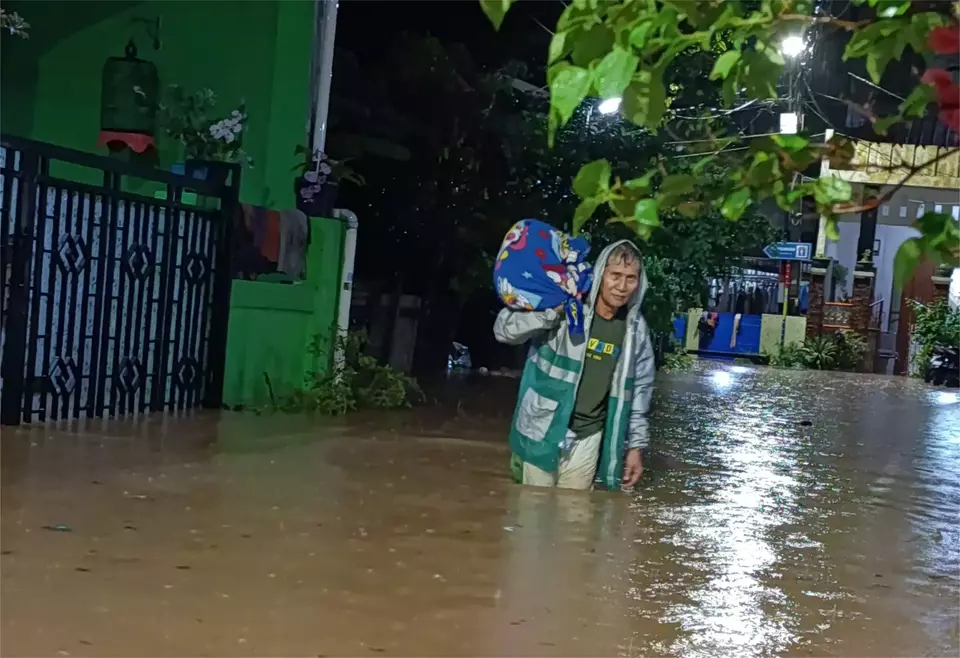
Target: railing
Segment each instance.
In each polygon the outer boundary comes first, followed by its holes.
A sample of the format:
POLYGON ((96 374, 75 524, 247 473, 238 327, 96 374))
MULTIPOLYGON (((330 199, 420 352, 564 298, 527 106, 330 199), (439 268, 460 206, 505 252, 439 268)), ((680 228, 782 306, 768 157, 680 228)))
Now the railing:
POLYGON ((870 304, 869 311, 869 328, 873 330, 880 330, 882 327, 883 318, 884 300, 880 299, 870 304))
POLYGON ((0 139, 0 269, 0 311, 0 423, 6 424, 208 406, 219 406, 223 383, 223 365, 230 290, 229 241, 239 182, 239 168, 232 168, 229 184, 216 185, 113 159, 4 135, 0 139), (65 163, 94 173, 100 184, 71 180, 55 174, 65 163), (163 199, 127 191, 133 178, 164 190, 163 199), (194 191, 208 200, 202 207, 183 202, 184 190, 194 191))

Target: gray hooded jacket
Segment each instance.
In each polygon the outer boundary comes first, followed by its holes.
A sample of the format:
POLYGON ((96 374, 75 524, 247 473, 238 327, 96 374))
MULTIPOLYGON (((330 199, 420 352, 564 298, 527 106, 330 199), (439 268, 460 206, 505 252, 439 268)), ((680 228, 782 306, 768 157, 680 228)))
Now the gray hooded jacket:
MULTIPOLYGON (((554 310, 528 311, 501 310, 494 324, 494 335, 499 342, 512 345, 531 344, 521 383, 518 402, 511 431, 511 447, 520 458, 547 471, 556 471, 559 459, 559 448, 565 436, 574 406, 596 301, 609 255, 619 244, 633 244, 624 239, 607 247, 598 257, 588 301, 584 306, 584 335, 572 337, 567 329, 565 314, 554 310)), ((627 303, 627 326, 623 349, 613 375, 598 476, 610 487, 618 486, 626 448, 645 448, 648 444, 648 413, 652 392, 655 368, 652 346, 647 326, 639 310, 648 282, 642 268, 637 290, 627 303)))

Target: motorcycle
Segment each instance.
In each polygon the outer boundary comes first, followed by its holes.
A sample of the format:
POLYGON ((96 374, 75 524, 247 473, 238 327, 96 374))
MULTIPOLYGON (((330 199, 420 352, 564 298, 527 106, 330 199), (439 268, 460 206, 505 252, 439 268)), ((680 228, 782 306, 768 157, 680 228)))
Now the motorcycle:
POLYGON ((936 346, 929 360, 924 382, 939 386, 944 386, 954 388, 960 387, 960 350, 952 346, 936 346))

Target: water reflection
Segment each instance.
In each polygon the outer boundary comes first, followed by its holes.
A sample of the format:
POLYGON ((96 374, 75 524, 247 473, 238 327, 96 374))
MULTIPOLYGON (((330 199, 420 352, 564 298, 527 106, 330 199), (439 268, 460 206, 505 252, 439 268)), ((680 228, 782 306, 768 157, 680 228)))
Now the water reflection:
POLYGON ((772 608, 780 606, 785 598, 783 592, 765 582, 764 574, 777 561, 777 550, 770 540, 769 529, 793 521, 796 461, 793 455, 796 436, 784 433, 766 421, 767 400, 747 393, 753 383, 749 368, 719 369, 705 376, 716 393, 709 406, 697 409, 707 417, 700 419, 699 428, 710 433, 714 451, 724 464, 724 471, 711 478, 704 500, 671 517, 682 521, 671 541, 709 557, 709 574, 703 583, 687 594, 691 602, 673 607, 665 618, 679 623, 686 633, 665 648, 670 655, 715 656, 719 650, 725 655, 758 656, 776 654, 797 640, 787 625, 770 614, 772 608))
POLYGON ((933 391, 914 381, 716 366, 701 373, 673 378, 660 393, 654 444, 700 469, 665 475, 638 496, 639 524, 651 524, 672 553, 659 565, 639 556, 632 568, 638 600, 657 588, 656 618, 676 625, 676 635, 646 640, 652 654, 676 656, 768 656, 802 652, 817 655, 940 655, 945 649, 957 653, 957 610, 944 602, 957 599, 960 548, 954 528, 960 515, 960 409, 948 402, 953 392, 933 391), (668 584, 642 584, 651 577, 674 579, 668 584), (917 622, 904 626, 905 613, 917 622))

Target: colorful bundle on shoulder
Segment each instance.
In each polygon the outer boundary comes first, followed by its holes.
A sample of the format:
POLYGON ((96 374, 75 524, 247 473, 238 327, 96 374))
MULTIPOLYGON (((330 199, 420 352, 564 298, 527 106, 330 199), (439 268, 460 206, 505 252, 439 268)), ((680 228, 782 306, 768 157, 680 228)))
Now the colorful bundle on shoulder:
POLYGON ((592 268, 586 260, 590 247, 585 239, 571 236, 539 220, 527 219, 515 224, 506 235, 499 250, 494 269, 494 285, 503 303, 512 310, 539 311, 564 306, 571 335, 582 334, 584 329, 581 297, 589 292, 592 279, 592 268))

